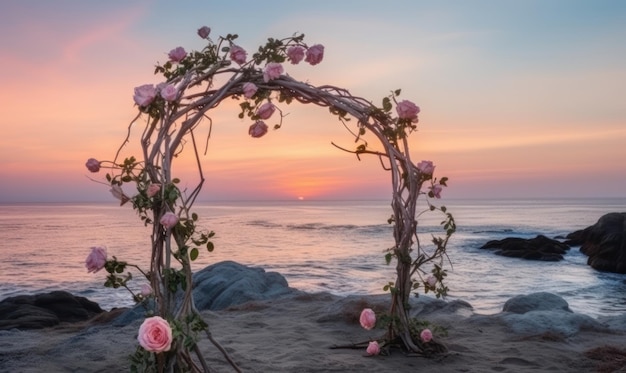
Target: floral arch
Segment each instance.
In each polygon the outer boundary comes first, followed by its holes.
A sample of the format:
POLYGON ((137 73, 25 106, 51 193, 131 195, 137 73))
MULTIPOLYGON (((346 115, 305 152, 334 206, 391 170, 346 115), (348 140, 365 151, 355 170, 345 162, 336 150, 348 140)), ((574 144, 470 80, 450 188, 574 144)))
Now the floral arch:
MULTIPOLYGON (((139 303, 153 297, 154 305, 139 332, 139 346, 133 360, 133 369, 140 370, 152 367, 160 371, 209 371, 197 347, 200 335, 204 334, 220 350, 235 369, 240 370, 213 337, 194 304, 191 286, 191 264, 203 249, 213 250, 212 233, 197 227, 198 216, 191 211, 205 181, 201 160, 202 149, 209 141, 212 122, 209 112, 228 99, 240 100, 238 118, 250 120, 249 135, 256 138, 269 132, 265 120, 279 114, 279 129, 284 118, 281 106, 297 103, 326 107, 355 138, 356 147, 352 149, 339 148, 359 156, 365 155, 378 157, 383 168, 390 172, 392 195, 389 223, 393 225, 394 244, 387 251, 385 258, 388 264, 395 261, 397 277, 383 288, 390 292, 389 320, 383 328, 387 330, 379 342, 391 346, 399 342, 404 349, 421 354, 441 352, 443 347, 433 341, 422 341, 409 314, 409 298, 414 291, 433 292, 438 296, 445 295, 448 289, 443 282, 446 272, 442 268, 448 241, 456 227, 453 218, 443 206, 437 207, 429 201, 439 196, 448 178, 434 178, 434 165, 429 161, 416 162, 410 158, 408 137, 417 130, 419 108, 409 100, 398 101, 400 90, 393 91, 377 105, 342 88, 329 85, 317 86, 297 80, 285 73, 284 63, 298 64, 303 61, 313 66, 323 61, 324 48, 321 44, 307 45, 302 34, 280 39, 271 38, 251 56, 235 42, 238 36, 230 33, 214 42, 209 38, 210 30, 207 26, 198 29, 198 35, 209 43, 202 51, 187 52, 181 46, 170 51, 168 62, 156 66, 155 72, 165 80, 156 86, 148 84, 135 88, 134 100, 140 111, 129 126, 127 136, 111 162, 88 159, 86 166, 92 173, 107 167, 106 181, 112 192, 123 204, 130 202, 145 225, 152 225, 150 270, 143 272, 152 288, 134 296, 139 303), (190 190, 178 188, 179 181, 172 173, 172 164, 180 154, 188 149, 192 152, 199 176, 199 183, 190 190), (442 234, 432 236, 432 245, 423 245, 418 236, 418 218, 422 213, 437 210, 444 215, 442 234), (122 150, 140 126, 141 156, 120 159, 122 150), (378 139, 380 149, 373 148, 362 138, 366 133, 378 139), (209 126, 209 137, 198 139, 196 132, 200 126, 209 126), (168 336, 161 344, 151 344, 150 333, 168 336), (128 197, 122 187, 126 184, 134 184, 137 193, 128 197), (418 211, 419 197, 426 199, 426 210, 418 211)), ((94 272, 104 267, 109 274, 105 286, 125 287, 132 275, 124 275, 128 263, 107 257, 101 248, 93 248, 87 260, 87 268, 94 272)))

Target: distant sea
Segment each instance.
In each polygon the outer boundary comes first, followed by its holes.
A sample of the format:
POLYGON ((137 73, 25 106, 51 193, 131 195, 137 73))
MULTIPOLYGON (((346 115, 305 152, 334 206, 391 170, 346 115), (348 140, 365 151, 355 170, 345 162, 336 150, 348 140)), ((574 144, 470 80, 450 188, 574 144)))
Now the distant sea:
MULTIPOLYGON (((198 270, 209 264, 230 260, 284 274, 291 287, 310 292, 329 292, 337 295, 382 293, 383 286, 395 278, 394 265, 386 266, 383 251, 393 245, 392 231, 386 220, 392 215, 389 201, 241 201, 201 203, 195 207, 203 227, 216 232, 214 253, 203 251, 193 267, 198 270)), ((447 262, 449 299, 461 299, 470 302, 477 313, 490 314, 500 312, 504 302, 515 295, 541 291, 551 292, 563 297, 574 311, 594 316, 623 314, 626 310, 626 275, 599 272, 586 265, 586 257, 573 247, 561 262, 541 262, 496 256, 491 251, 478 250, 486 241, 508 237, 532 238, 541 233, 550 237, 562 236, 593 224, 603 215, 610 212, 626 212, 626 198, 614 199, 476 200, 440 200, 456 218, 458 230, 449 244, 448 253, 452 266, 447 262)), ((0 300, 11 296, 61 290, 66 290, 97 302, 105 309, 132 305, 128 292, 103 287, 105 271, 88 274, 83 264, 91 246, 106 246, 110 255, 146 268, 150 256, 149 233, 130 206, 111 204, 22 204, 0 205, 0 300)), ((426 236, 423 242, 428 243, 429 231, 439 232, 439 217, 423 220, 419 230, 426 236)), ((143 282, 137 275, 131 286, 138 289, 143 282)))

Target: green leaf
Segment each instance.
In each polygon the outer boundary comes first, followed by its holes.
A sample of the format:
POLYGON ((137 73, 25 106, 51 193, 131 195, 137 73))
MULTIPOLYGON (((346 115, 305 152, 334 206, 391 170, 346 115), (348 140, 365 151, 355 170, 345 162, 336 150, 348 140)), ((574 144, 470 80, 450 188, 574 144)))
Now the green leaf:
POLYGON ((389 97, 385 97, 383 100, 383 109, 385 112, 389 112, 392 108, 392 106, 391 101, 389 97))
POLYGON ((209 241, 206 246, 208 251, 211 252, 213 252, 214 248, 214 244, 213 243, 209 241))
POLYGON ((172 183, 176 184, 180 183, 180 179, 178 178, 174 178, 172 181, 172 183))
POLYGON ((195 261, 197 258, 199 254, 199 252, 197 248, 193 248, 190 253, 190 257, 191 261, 195 261))
POLYGON ((401 93, 401 89, 398 89, 394 91, 395 96, 399 96, 401 93))
POLYGON ((387 265, 389 265, 391 261, 392 257, 392 254, 391 253, 387 253, 385 256, 385 260, 387 265))
POLYGON ((192 213, 192 219, 193 221, 197 221, 198 220, 198 216, 197 213, 192 213))

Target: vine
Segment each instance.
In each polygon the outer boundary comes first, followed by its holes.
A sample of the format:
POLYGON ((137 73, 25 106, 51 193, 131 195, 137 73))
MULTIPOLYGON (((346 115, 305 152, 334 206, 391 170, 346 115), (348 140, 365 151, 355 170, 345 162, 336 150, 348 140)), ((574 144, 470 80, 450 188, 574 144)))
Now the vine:
MULTIPOLYGON (((408 313, 409 296, 423 286, 424 292, 433 291, 438 297, 446 294, 443 265, 448 241, 456 228, 453 217, 444 206, 438 207, 428 201, 426 210, 416 214, 418 198, 439 198, 448 178, 434 178, 434 165, 429 161, 413 162, 410 157, 408 137, 417 130, 419 108, 412 101, 398 99, 401 93, 399 89, 384 97, 379 106, 344 89, 330 85, 315 86, 295 79, 285 73, 284 63, 298 64, 303 61, 313 66, 323 61, 324 48, 321 44, 306 45, 303 33, 280 39, 271 38, 250 56, 236 41, 239 35, 229 34, 214 41, 209 38, 210 30, 207 26, 198 29, 198 35, 209 42, 204 49, 188 53, 181 46, 171 50, 168 61, 155 67, 155 73, 165 80, 158 85, 146 84, 135 88, 134 100, 140 110, 129 126, 127 135, 112 161, 88 160, 86 166, 92 173, 107 167, 106 182, 122 204, 130 203, 146 226, 152 225, 150 270, 142 273, 150 283, 151 291, 133 297, 142 302, 149 296, 154 299, 154 308, 150 310, 139 334, 140 345, 132 360, 132 371, 179 371, 208 372, 208 367, 198 347, 199 335, 204 334, 223 355, 237 372, 239 367, 213 337, 193 301, 191 264, 203 250, 213 251, 212 232, 197 227, 198 215, 191 211, 205 181, 196 131, 203 123, 209 127, 208 144, 213 123, 208 113, 229 98, 240 101, 238 118, 252 121, 247 133, 254 138, 264 136, 269 129, 265 121, 276 114, 280 117, 274 129, 280 128, 285 116, 279 106, 300 103, 326 107, 355 137, 356 148, 351 149, 335 146, 359 157, 366 154, 378 157, 384 169, 390 172, 392 189, 392 214, 389 223, 393 225, 394 246, 388 249, 385 258, 388 264, 395 260, 397 279, 384 287, 392 294, 386 335, 381 339, 390 345, 400 340, 405 349, 418 353, 426 351, 425 345, 416 334, 417 328, 408 313), (190 190, 179 188, 180 181, 172 175, 172 162, 188 148, 193 155, 199 178, 198 184, 190 190), (432 238, 433 247, 428 250, 418 238, 418 218, 422 213, 436 210, 444 214, 443 234, 432 238), (130 141, 134 128, 141 125, 141 161, 132 156, 119 161, 122 150, 130 141), (377 138, 382 149, 373 148, 364 138, 366 134, 377 138), (122 187, 134 184, 135 194, 129 197, 122 187), (434 265, 430 275, 422 268, 428 264, 434 265)), ((125 288, 132 275, 121 275, 129 264, 108 258, 101 248, 94 248, 86 261, 91 273, 104 267, 109 274, 107 285, 125 288)))

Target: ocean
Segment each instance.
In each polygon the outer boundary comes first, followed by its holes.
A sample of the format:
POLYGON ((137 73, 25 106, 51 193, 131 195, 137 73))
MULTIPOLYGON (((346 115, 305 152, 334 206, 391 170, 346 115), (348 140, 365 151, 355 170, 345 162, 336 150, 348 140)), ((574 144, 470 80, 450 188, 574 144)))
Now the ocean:
MULTIPOLYGON (((392 228, 386 221, 392 214, 389 201, 237 201, 199 203, 195 207, 203 227, 215 232, 213 253, 204 250, 193 264, 194 271, 226 259, 284 274, 291 287, 310 292, 328 292, 339 295, 383 293, 382 287, 395 278, 394 265, 386 266, 383 252, 393 245, 392 228)), ((541 262, 496 256, 492 252, 479 249, 486 241, 508 237, 562 236, 593 224, 607 212, 626 212, 626 198, 611 199, 463 200, 441 200, 455 217, 458 228, 448 246, 448 300, 460 299, 471 303, 476 313, 491 314, 501 311, 504 302, 515 295, 541 291, 551 292, 565 298, 572 310, 595 317, 626 313, 626 275, 600 272, 586 265, 587 258, 573 247, 561 262, 541 262)), ((144 226, 130 206, 120 207, 113 201, 109 203, 69 204, 18 204, 0 205, 0 300, 11 296, 61 290, 89 298, 105 309, 132 305, 131 297, 125 290, 104 288, 105 271, 89 274, 83 263, 92 246, 107 246, 109 255, 147 269, 150 255, 149 229, 144 226)), ((439 216, 421 221, 420 233, 427 236, 422 242, 427 243, 430 232, 439 232, 439 216)), ((130 286, 138 290, 144 281, 136 275, 130 286)))

